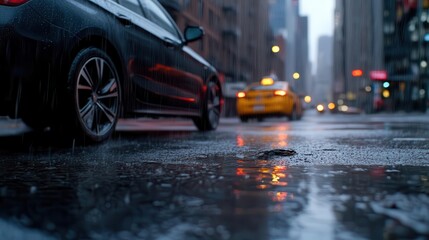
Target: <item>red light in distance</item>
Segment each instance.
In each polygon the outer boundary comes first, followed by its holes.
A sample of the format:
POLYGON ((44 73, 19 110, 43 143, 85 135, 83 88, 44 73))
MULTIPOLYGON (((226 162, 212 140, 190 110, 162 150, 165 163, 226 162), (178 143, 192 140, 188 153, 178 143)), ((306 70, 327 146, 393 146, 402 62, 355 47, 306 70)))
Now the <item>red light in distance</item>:
POLYGON ((363 71, 360 69, 356 69, 352 71, 352 76, 355 77, 361 77, 363 75, 363 71))

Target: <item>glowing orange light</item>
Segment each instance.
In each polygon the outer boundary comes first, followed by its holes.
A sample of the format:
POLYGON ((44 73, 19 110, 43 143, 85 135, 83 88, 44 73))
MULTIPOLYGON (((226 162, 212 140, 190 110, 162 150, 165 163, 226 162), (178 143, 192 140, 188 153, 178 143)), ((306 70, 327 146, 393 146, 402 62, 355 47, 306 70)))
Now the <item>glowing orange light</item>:
POLYGON ((243 138, 239 135, 236 137, 236 142, 238 147, 242 147, 245 146, 245 143, 243 138))
POLYGON ((281 178, 285 178, 286 176, 286 174, 284 173, 276 173, 277 177, 281 178))
POLYGON ((273 181, 272 180, 271 185, 276 186, 283 186, 283 187, 288 185, 288 183, 287 182, 283 182, 277 181, 278 182, 273 181))
POLYGON ((355 77, 361 77, 363 75, 363 71, 360 69, 356 69, 352 71, 352 76, 355 77))
POLYGON ((284 133, 280 133, 276 136, 278 137, 278 141, 272 144, 273 147, 279 148, 286 147, 288 144, 288 134, 284 133))
POLYGON ((270 196, 273 202, 282 202, 286 200, 288 196, 288 193, 286 192, 269 192, 269 196, 270 196))
POLYGON ((284 96, 288 93, 286 91, 282 90, 276 90, 274 93, 274 95, 279 96, 284 96))
POLYGON ((286 200, 288 194, 286 193, 288 192, 278 192, 276 195, 276 201, 280 201, 278 202, 286 200))
POLYGON ((285 166, 275 166, 274 169, 276 171, 286 171, 287 169, 287 167, 285 166))
POLYGON ((242 176, 246 175, 245 170, 244 172, 244 168, 237 168, 236 171, 236 175, 238 176, 242 176))
POLYGON ((334 110, 336 106, 334 103, 330 103, 329 102, 328 107, 330 110, 334 110))

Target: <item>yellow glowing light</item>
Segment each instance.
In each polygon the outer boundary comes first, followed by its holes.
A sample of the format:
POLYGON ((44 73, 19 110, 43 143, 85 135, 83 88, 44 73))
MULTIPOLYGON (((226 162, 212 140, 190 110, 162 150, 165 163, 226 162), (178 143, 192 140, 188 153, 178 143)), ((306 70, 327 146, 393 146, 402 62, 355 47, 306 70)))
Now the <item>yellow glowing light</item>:
POLYGON ((280 47, 276 45, 272 46, 272 52, 275 53, 281 52, 280 51, 280 47))
POLYGON ((300 74, 296 72, 294 74, 293 72, 293 77, 296 81, 297 80, 300 78, 300 74))
POLYGON ((272 182, 277 182, 280 180, 280 176, 279 178, 276 174, 272 174, 272 182))
POLYGON ((271 78, 263 78, 261 81, 261 85, 264 85, 265 86, 274 84, 274 80, 271 78))
POLYGON ((237 95, 238 98, 244 98, 246 96, 245 92, 238 92, 237 95))
POLYGON ((331 102, 331 103, 328 104, 328 108, 331 110, 334 110, 336 106, 335 105, 335 104, 331 102))
POLYGON ((320 104, 318 105, 316 106, 318 107, 316 107, 319 112, 325 111, 324 110, 324 106, 320 104))
POLYGON ((306 96, 305 95, 304 100, 306 103, 310 103, 312 100, 311 96, 306 96))
POLYGON ((384 90, 383 90, 382 94, 384 98, 389 98, 390 96, 390 91, 386 89, 384 90))

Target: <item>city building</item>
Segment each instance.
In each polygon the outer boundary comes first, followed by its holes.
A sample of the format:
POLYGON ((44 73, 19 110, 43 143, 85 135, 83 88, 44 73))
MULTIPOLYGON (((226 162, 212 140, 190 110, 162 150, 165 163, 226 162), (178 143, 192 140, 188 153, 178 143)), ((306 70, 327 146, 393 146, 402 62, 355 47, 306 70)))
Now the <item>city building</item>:
POLYGON ((356 1, 337 0, 335 12, 334 47, 334 66, 333 70, 334 80, 332 87, 334 97, 338 103, 357 107, 367 112, 382 111, 396 111, 400 110, 409 111, 426 111, 428 94, 427 90, 429 69, 427 65, 428 51, 426 42, 429 42, 429 28, 428 13, 429 0, 403 0, 393 1, 389 0, 379 1, 366 0, 356 1))
POLYGON ((298 16, 298 28, 295 35, 296 39, 296 70, 292 73, 292 77, 294 84, 295 90, 299 93, 303 95, 308 93, 309 84, 310 79, 309 74, 311 71, 309 63, 309 52, 308 21, 308 16, 298 16), (298 73, 299 78, 293 77, 294 73, 298 73))
POLYGON ((310 92, 314 103, 327 103, 333 101, 332 84, 333 84, 332 77, 332 67, 333 69, 332 61, 333 57, 332 42, 332 36, 320 36, 318 40, 317 53, 317 66, 316 73, 312 82, 311 87, 312 88, 310 92))
POLYGON ((283 63, 284 67, 283 70, 276 66, 275 71, 286 81, 290 82, 296 92, 302 95, 308 92, 308 83, 310 80, 310 73, 308 37, 308 16, 300 16, 298 0, 270 0, 270 25, 272 30, 276 37, 276 44, 284 44, 284 51, 279 53, 280 59, 283 63))

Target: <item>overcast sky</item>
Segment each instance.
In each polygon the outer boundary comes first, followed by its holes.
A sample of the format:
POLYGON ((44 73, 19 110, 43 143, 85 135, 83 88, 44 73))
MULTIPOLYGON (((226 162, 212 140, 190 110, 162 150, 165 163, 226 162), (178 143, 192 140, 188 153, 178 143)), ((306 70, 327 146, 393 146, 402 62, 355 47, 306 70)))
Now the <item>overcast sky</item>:
POLYGON ((315 62, 317 58, 317 41, 320 35, 328 35, 333 36, 333 28, 334 16, 335 0, 300 0, 300 9, 301 15, 309 17, 309 38, 310 56, 310 60, 313 64, 313 73, 317 63, 315 62))

